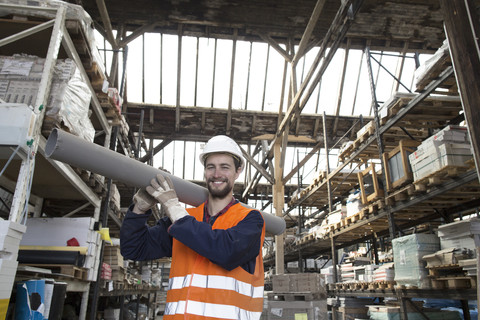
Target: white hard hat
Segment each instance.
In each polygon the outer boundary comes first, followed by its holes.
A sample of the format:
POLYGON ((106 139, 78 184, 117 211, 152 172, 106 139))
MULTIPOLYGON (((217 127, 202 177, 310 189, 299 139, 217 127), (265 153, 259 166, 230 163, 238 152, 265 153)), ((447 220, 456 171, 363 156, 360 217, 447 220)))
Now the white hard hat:
POLYGON ((207 155, 213 153, 228 153, 239 160, 241 170, 243 170, 245 163, 242 152, 238 144, 232 139, 227 136, 223 135, 219 135, 213 137, 207 142, 199 156, 200 161, 204 164, 206 159, 207 155))

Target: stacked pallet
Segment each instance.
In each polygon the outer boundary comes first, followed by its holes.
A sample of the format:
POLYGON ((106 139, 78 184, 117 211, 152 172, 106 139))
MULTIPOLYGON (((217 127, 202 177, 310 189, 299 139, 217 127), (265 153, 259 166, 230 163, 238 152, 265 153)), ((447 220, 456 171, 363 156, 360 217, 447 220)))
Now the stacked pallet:
POLYGON ((332 308, 332 312, 336 315, 332 318, 339 320, 362 319, 369 319, 367 312, 368 312, 368 308, 367 304, 371 303, 372 301, 368 299, 362 299, 351 297, 337 297, 336 299, 328 301, 332 308))
POLYGON ((272 283, 273 291, 268 293, 267 310, 267 320, 286 319, 294 319, 300 317, 306 320, 327 320, 327 315, 326 292, 323 276, 318 273, 299 273, 297 274, 290 274, 276 275, 272 277, 272 283))
POLYGON ((109 264, 111 269, 111 280, 116 283, 123 283, 125 279, 125 274, 124 261, 123 257, 120 252, 120 247, 118 246, 105 245, 103 253, 103 262, 109 264))
POLYGON ((84 183, 87 185, 100 197, 101 197, 105 196, 106 192, 106 186, 104 182, 105 178, 104 177, 90 171, 88 171, 84 169, 76 168, 77 167, 73 168, 73 169, 84 183))
MULTIPOLYGON (((452 66, 448 43, 445 39, 444 44, 437 50, 435 54, 419 67, 415 72, 415 77, 416 91, 420 92, 446 69, 452 66)), ((443 82, 440 87, 436 89, 435 93, 438 94, 454 95, 459 94, 454 74, 452 77, 443 82)))
POLYGON ((434 234, 413 234, 391 240, 392 242, 394 257, 395 280, 398 285, 403 287, 410 288, 431 289, 431 283, 423 256, 437 252, 440 248, 440 242, 438 237, 434 234))
POLYGON ((409 159, 412 169, 415 184, 427 183, 431 177, 440 178, 445 172, 448 176, 449 170, 454 170, 454 174, 458 174, 460 170, 467 170, 468 166, 467 161, 472 158, 471 146, 469 140, 469 136, 466 127, 449 125, 437 133, 431 136, 419 145, 415 152, 409 155, 409 159))

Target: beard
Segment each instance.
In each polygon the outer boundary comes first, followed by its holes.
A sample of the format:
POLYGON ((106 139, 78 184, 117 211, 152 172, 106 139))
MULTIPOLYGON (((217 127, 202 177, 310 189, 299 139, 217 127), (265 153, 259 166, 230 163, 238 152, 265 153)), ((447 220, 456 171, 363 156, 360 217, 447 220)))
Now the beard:
POLYGON ((212 198, 223 199, 224 199, 228 196, 230 196, 233 189, 233 185, 231 185, 228 181, 224 181, 227 183, 226 184, 223 188, 216 188, 212 187, 211 181, 212 182, 215 180, 210 180, 208 181, 207 182, 207 188, 212 198))

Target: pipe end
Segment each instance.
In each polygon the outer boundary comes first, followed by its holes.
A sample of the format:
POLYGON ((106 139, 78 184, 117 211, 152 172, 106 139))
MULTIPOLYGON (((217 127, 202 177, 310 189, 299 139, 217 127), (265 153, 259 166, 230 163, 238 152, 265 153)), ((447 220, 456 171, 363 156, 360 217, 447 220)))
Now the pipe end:
POLYGON ((58 138, 58 129, 56 128, 54 128, 51 132, 47 140, 45 150, 45 156, 48 158, 52 155, 56 147, 58 138))

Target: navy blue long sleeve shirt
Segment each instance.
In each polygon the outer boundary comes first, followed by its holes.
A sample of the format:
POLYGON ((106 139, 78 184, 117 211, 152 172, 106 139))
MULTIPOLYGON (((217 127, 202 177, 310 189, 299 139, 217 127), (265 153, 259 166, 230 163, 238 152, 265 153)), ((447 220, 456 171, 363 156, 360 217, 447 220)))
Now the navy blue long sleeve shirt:
POLYGON ((138 261, 145 260, 151 260, 159 258, 172 256, 172 243, 173 237, 204 257, 230 271, 239 266, 252 274, 255 269, 255 260, 262 245, 261 240, 261 234, 264 222, 260 212, 253 209, 238 225, 228 229, 211 229, 215 219, 211 219, 207 222, 204 214, 204 221, 198 221, 192 216, 185 216, 172 224, 167 217, 159 220, 155 226, 149 227, 146 222, 151 213, 141 214, 136 214, 131 211, 132 207, 126 213, 120 232, 121 252, 124 258, 138 261))

